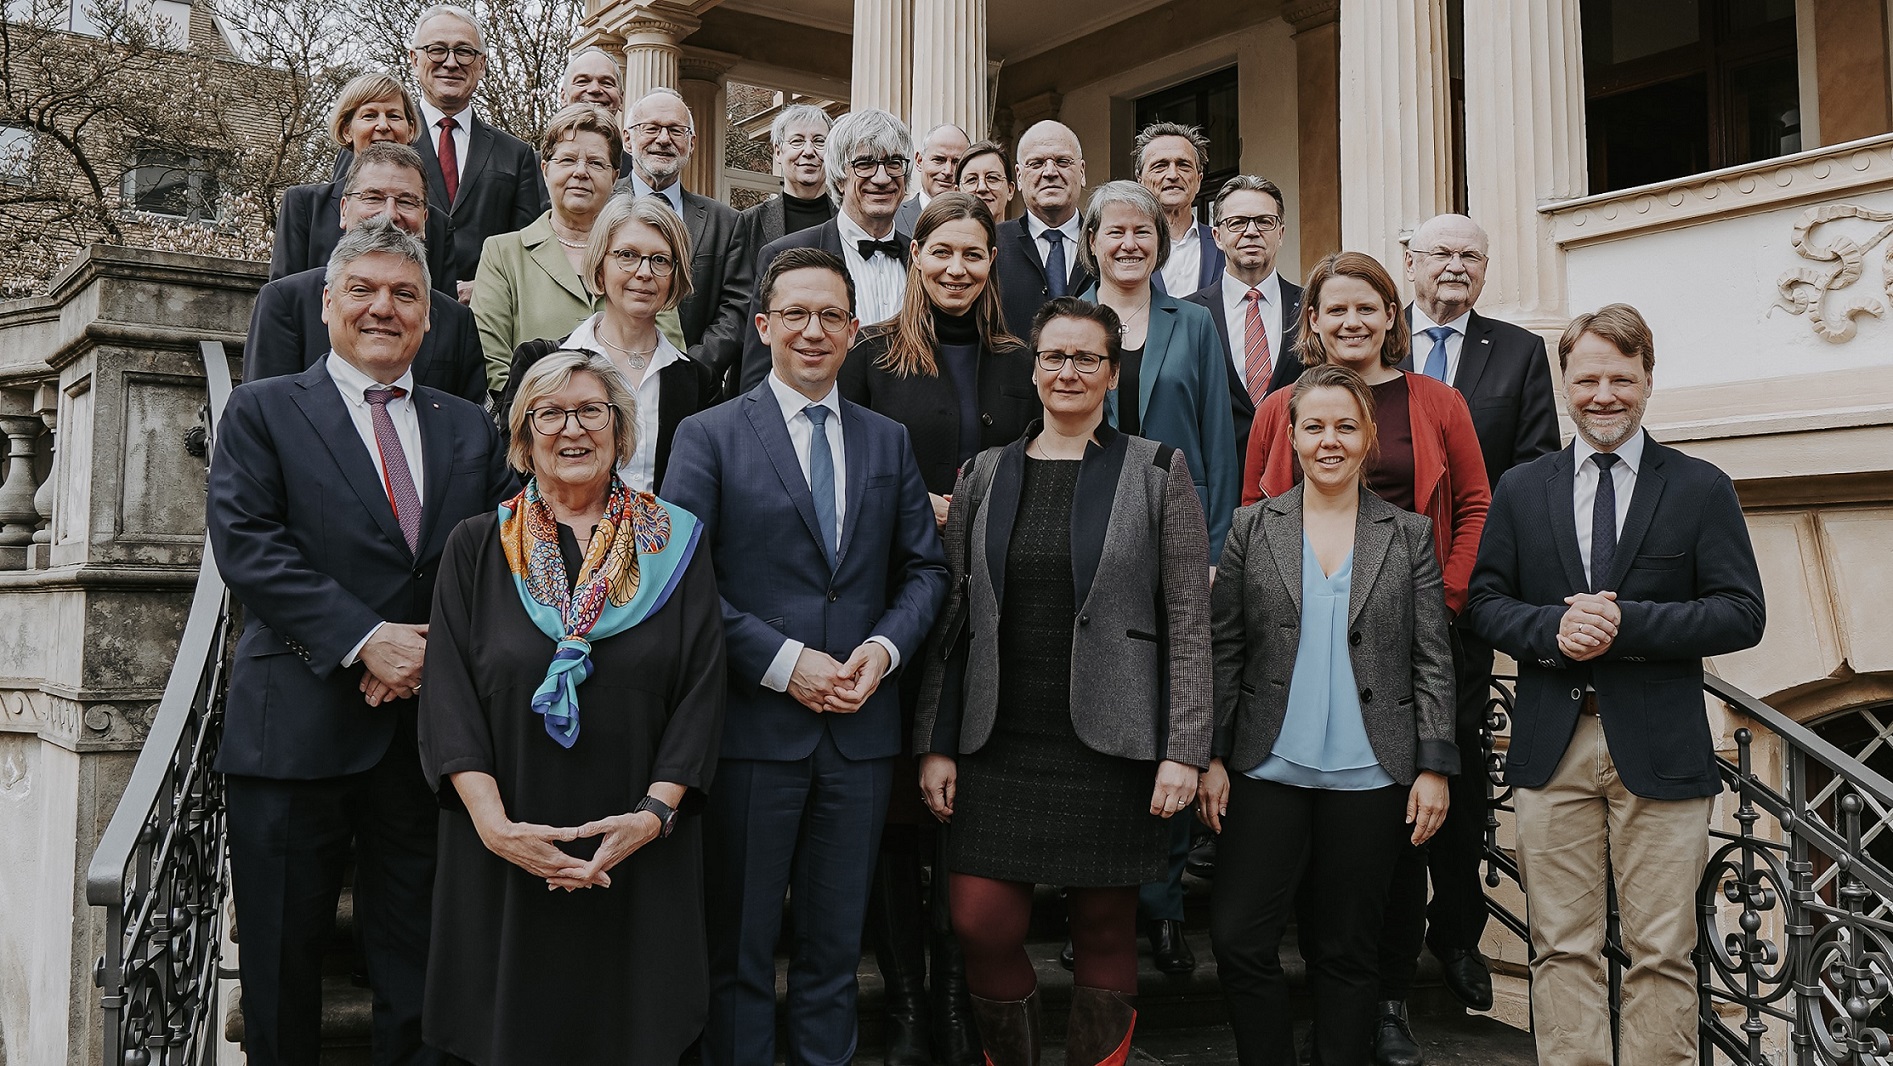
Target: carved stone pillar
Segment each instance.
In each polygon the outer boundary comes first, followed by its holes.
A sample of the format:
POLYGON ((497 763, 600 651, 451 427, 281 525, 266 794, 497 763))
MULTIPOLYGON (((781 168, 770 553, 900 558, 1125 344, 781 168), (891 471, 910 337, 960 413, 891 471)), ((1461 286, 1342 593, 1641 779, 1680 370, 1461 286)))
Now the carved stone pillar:
POLYGON ((685 48, 680 59, 680 89, 691 112, 696 131, 695 147, 681 179, 686 190, 714 199, 723 200, 727 192, 722 181, 727 122, 726 109, 726 73, 741 57, 732 54, 696 48, 685 48))
POLYGON ((7 468, 4 481, 0 481, 0 567, 17 568, 25 564, 24 546, 31 544, 40 515, 36 502, 37 481, 34 468, 36 440, 43 427, 42 419, 34 413, 0 415, 0 431, 7 439, 7 468))
POLYGON ((684 14, 638 6, 630 9, 626 18, 613 21, 609 30, 622 39, 625 68, 624 98, 627 109, 635 101, 660 86, 679 90, 681 50, 679 42, 699 28, 699 21, 684 14))
POLYGON ((986 15, 986 0, 925 0, 914 7, 912 46, 912 132, 917 143, 933 127, 950 122, 967 132, 970 140, 980 140, 988 126, 986 15))
POLYGON ((1340 83, 1339 0, 1306 0, 1284 7, 1283 17, 1293 29, 1297 65, 1298 205, 1294 206, 1301 261, 1304 267, 1341 248, 1340 83))
POLYGON ((59 391, 54 383, 40 386, 36 402, 37 412, 47 431, 47 473, 34 496, 34 505, 39 517, 36 530, 33 534, 28 567, 35 569, 44 568, 48 563, 56 480, 57 404, 59 391))
POLYGON ((1564 303, 1563 254, 1553 239, 1551 221, 1537 210, 1540 205, 1585 195, 1587 186, 1578 0, 1465 0, 1465 54, 1479 59, 1466 64, 1466 156, 1469 212, 1491 236, 1491 263, 1479 310, 1543 332, 1561 330, 1569 315, 1564 303))
MULTIPOLYGON (((909 113, 910 72, 915 8, 912 0, 855 0, 852 46, 852 71, 850 103, 852 109, 882 108, 905 120, 909 113)), ((924 7, 950 0, 922 0, 924 7)))
MULTIPOLYGON (((1374 254, 1398 280, 1402 275, 1403 240, 1420 222, 1452 206, 1451 138, 1445 0, 1340 0, 1340 100, 1347 101, 1340 122, 1342 248, 1374 254)), ((1468 55, 1480 55, 1468 41, 1468 55)))

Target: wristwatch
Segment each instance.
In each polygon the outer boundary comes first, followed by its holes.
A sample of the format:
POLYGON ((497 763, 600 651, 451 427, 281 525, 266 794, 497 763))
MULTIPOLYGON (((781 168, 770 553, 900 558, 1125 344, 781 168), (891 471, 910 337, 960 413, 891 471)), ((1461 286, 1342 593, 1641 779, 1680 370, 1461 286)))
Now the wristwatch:
POLYGON ((654 814, 659 818, 661 825, 658 837, 661 839, 670 835, 674 827, 678 811, 650 794, 646 795, 634 808, 633 813, 646 812, 654 814))

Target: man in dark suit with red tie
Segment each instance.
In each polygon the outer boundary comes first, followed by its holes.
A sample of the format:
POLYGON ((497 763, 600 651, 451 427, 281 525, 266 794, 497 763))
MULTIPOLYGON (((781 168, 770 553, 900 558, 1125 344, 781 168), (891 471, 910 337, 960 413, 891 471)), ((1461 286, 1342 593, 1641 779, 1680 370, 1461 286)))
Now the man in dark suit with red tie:
POLYGON ((229 847, 241 956, 246 1053, 252 1066, 319 1061, 322 959, 333 934, 338 895, 353 853, 354 912, 375 1001, 373 1038, 376 1063, 430 1066, 441 1058, 421 1043, 422 988, 427 958, 438 807, 418 762, 415 695, 420 689, 436 566, 448 534, 461 520, 494 507, 514 489, 497 431, 479 406, 413 381, 411 366, 427 320, 429 282, 421 243, 380 217, 351 228, 331 257, 323 306, 333 351, 301 373, 246 383, 233 391, 220 424, 208 485, 207 524, 217 566, 246 615, 235 652, 217 768, 227 779, 229 847))
POLYGON ((1086 181, 1085 161, 1076 134, 1060 122, 1045 120, 1029 128, 1019 142, 1017 176, 1027 212, 1019 218, 1002 222, 997 227, 996 275, 1007 330, 1020 338, 1030 337, 1032 321, 1040 308, 1055 297, 1083 293, 1094 281, 1077 252, 1080 230, 1079 208, 1086 181))

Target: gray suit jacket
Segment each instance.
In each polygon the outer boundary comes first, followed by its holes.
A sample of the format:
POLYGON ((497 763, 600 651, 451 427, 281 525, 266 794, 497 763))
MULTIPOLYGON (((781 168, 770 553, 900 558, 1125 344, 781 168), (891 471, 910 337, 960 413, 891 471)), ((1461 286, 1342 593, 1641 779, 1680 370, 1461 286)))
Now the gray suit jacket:
MULTIPOLYGON (((1139 761, 1167 759, 1205 768, 1210 754, 1212 689, 1209 651, 1206 528, 1193 482, 1181 452, 1101 425, 1084 457, 1072 506, 1071 537, 1077 618, 1071 661, 1071 711, 1074 728, 1084 744, 1102 753, 1139 761)), ((952 582, 948 604, 928 643, 916 712, 915 751, 955 755, 980 750, 993 732, 1000 687, 999 617, 1003 607, 1007 552, 1020 503, 1027 443, 1042 426, 1035 421, 1019 441, 982 452, 958 481, 944 537, 952 582)))
MULTIPOLYGON (((1454 685, 1442 575, 1432 544, 1430 519, 1392 506, 1363 488, 1356 526, 1351 587, 1348 648, 1368 738, 1381 766, 1401 785, 1411 784, 1419 770, 1456 774, 1461 764, 1454 740, 1454 685)), ((1282 728, 1301 634, 1304 485, 1237 510, 1227 538, 1211 600, 1216 687, 1215 752, 1234 774, 1255 768, 1269 756, 1282 728)))
POLYGON ((901 203, 896 213, 896 229, 902 232, 911 234, 923 208, 920 197, 917 193, 901 203))

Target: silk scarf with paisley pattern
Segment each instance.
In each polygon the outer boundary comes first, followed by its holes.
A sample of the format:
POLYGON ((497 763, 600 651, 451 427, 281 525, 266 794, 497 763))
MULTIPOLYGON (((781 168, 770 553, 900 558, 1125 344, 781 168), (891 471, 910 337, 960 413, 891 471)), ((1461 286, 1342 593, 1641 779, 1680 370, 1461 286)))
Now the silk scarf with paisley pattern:
POLYGON ((532 697, 532 710, 543 717, 547 733, 564 748, 571 748, 580 733, 577 687, 592 675, 592 643, 636 626, 662 608, 680 581, 702 535, 697 517, 648 493, 632 491, 613 475, 603 518, 591 540, 575 583, 568 587, 565 563, 559 548, 557 523, 550 505, 541 497, 536 479, 528 479, 520 493, 497 508, 502 546, 522 603, 535 626, 557 643, 547 674, 532 697))

